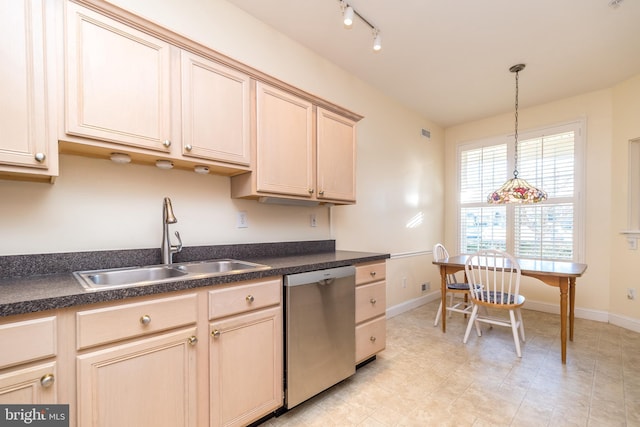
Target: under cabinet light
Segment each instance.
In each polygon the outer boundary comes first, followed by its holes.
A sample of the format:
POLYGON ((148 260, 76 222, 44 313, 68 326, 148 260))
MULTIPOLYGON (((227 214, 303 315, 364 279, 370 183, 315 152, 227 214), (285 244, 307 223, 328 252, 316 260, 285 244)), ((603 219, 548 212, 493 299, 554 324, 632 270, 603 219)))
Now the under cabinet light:
POLYGON ((111 161, 118 164, 126 164, 131 162, 131 158, 128 154, 120 153, 111 153, 110 158, 111 161))
POLYGON ((156 166, 161 169, 166 169, 164 170, 172 169, 174 165, 173 164, 171 161, 167 160, 157 160, 156 162, 156 166))
POLYGON ((196 165, 194 168, 195 173, 202 174, 208 174, 210 171, 208 167, 206 166, 196 165))

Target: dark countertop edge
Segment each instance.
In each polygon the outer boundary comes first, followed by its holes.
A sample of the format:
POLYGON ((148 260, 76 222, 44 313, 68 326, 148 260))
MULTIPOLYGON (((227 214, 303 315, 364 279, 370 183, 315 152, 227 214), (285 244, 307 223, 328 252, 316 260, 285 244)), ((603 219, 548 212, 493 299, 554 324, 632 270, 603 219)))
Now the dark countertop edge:
POLYGON ((15 278, 0 284, 0 317, 39 312, 110 301, 114 301, 149 295, 155 295, 172 292, 213 286, 223 284, 298 273, 384 260, 390 258, 389 254, 347 251, 333 251, 297 255, 248 257, 244 260, 271 266, 271 269, 244 273, 217 276, 201 279, 167 282, 155 284, 99 291, 87 290, 81 286, 71 273, 64 273, 15 278))

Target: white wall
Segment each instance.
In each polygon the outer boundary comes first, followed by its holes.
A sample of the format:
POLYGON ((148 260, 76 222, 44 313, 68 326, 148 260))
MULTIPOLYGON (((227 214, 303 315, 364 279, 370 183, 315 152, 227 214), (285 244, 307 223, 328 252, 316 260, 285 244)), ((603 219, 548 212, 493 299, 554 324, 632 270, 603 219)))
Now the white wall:
POLYGON ((419 285, 435 274, 428 252, 442 234, 443 218, 442 194, 443 186, 444 133, 442 129, 392 100, 358 79, 223 0, 165 0, 161 2, 142 0, 112 0, 115 4, 158 23, 257 69, 360 114, 365 117, 357 126, 357 205, 331 208, 260 205, 256 202, 229 199, 229 178, 175 170, 164 171, 149 166, 113 164, 109 161, 68 155, 61 155, 60 176, 54 185, 0 180, 0 255, 78 251, 108 249, 159 247, 161 236, 161 205, 163 196, 171 197, 178 222, 171 230, 179 230, 186 246, 231 243, 312 240, 335 238, 339 249, 416 255, 389 261, 389 306, 420 296, 419 285), (249 229, 236 229, 236 213, 241 210, 248 212, 249 229), (309 215, 312 211, 318 215, 318 228, 309 227, 309 215), (420 135, 423 127, 433 134, 430 141, 420 135), (415 218, 420 218, 412 227, 407 225, 415 218), (405 287, 400 286, 403 278, 407 278, 405 287))
POLYGON ((610 190, 611 198, 611 204, 609 208, 611 219, 610 242, 610 259, 611 267, 609 283, 611 305, 610 310, 615 317, 611 321, 629 328, 640 320, 640 299, 630 300, 626 298, 627 288, 634 288, 640 293, 640 249, 630 251, 626 238, 619 232, 629 229, 628 207, 629 183, 628 145, 630 140, 640 138, 640 74, 617 85, 613 89, 613 114, 614 120, 612 150, 612 177, 610 190))
MULTIPOLYGON (((626 145, 629 138, 640 136, 640 124, 637 119, 640 106, 640 86, 637 78, 618 87, 589 93, 547 104, 520 110, 519 119, 519 129, 523 131, 582 118, 586 119, 585 170, 585 192, 582 196, 585 208, 585 262, 589 266, 584 276, 577 280, 576 305, 577 316, 622 323, 616 316, 623 315, 627 328, 640 330, 640 301, 629 303, 622 288, 638 282, 639 251, 631 252, 626 249, 626 241, 618 232, 626 227, 626 186, 627 174, 626 145), (626 113, 626 118, 620 118, 621 109, 626 113)), ((445 200, 446 210, 445 239, 448 246, 456 248, 457 236, 455 173, 456 145, 462 142, 511 133, 513 126, 513 115, 509 113, 446 129, 446 185, 445 200)), ((544 285, 538 281, 531 279, 525 282, 523 292, 536 306, 553 310, 558 308, 559 290, 544 285)))

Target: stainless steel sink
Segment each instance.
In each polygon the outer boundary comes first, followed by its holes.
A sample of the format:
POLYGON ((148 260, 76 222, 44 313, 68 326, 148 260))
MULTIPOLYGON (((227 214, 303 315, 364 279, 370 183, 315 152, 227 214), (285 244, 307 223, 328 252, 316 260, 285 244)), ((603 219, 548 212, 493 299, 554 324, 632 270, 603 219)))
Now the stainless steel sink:
POLYGON ((195 275, 216 275, 224 273, 229 274, 240 272, 244 272, 248 270, 252 271, 257 270, 268 269, 269 267, 264 265, 230 259, 220 259, 222 260, 205 261, 174 264, 174 267, 180 271, 195 275))
POLYGON ((77 280, 86 288, 90 290, 109 289, 137 286, 183 280, 191 280, 228 274, 232 274, 269 269, 269 266, 244 261, 229 259, 216 259, 218 260, 201 261, 171 264, 98 270, 82 271, 73 273, 77 280))

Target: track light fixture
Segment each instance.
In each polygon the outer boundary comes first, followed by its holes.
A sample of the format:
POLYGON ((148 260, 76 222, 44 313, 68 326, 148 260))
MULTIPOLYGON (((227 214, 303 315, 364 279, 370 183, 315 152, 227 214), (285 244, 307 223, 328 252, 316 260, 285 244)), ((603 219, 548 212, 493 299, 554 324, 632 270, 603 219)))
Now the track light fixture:
POLYGON ((377 52, 381 50, 381 41, 380 30, 373 25, 365 18, 360 14, 350 5, 344 0, 338 0, 342 11, 343 17, 343 22, 345 27, 350 29, 352 26, 354 21, 354 17, 357 17, 370 27, 373 33, 373 50, 377 52))
POLYGON ((374 39, 373 44, 373 49, 374 51, 378 51, 381 50, 381 37, 378 30, 377 29, 373 29, 373 35, 374 39))
POLYGON ((343 20, 345 27, 349 28, 353 25, 354 10, 351 6, 347 6, 344 10, 343 15, 343 20))

